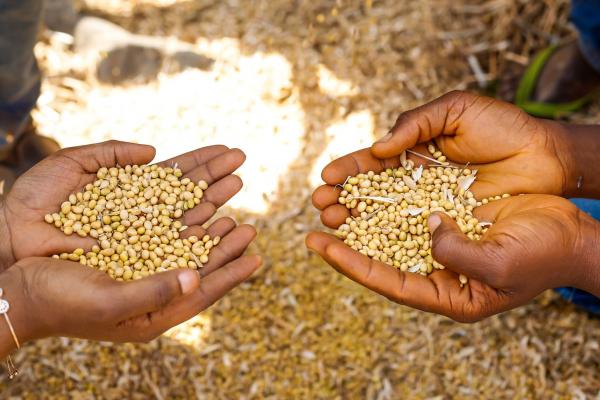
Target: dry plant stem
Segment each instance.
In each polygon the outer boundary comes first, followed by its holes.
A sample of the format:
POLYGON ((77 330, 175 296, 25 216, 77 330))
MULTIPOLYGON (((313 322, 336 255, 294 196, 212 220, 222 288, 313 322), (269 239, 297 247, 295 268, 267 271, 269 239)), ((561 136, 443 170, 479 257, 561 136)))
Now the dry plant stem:
POLYGON ((567 173, 566 180, 566 190, 564 195, 568 197, 579 197, 600 199, 600 126, 596 125, 584 125, 562 124, 564 134, 559 139, 560 144, 557 145, 558 155, 567 173))
POLYGON ((410 150, 406 150, 406 152, 412 154, 416 156, 427 160, 433 162, 435 166, 447 166, 450 164, 447 162, 442 162, 435 159, 414 151, 410 150))

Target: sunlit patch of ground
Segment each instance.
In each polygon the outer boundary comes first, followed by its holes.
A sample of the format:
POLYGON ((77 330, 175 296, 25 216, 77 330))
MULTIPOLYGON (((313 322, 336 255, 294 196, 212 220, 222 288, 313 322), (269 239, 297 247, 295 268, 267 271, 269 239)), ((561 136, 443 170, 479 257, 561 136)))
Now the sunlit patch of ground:
POLYGON ((197 50, 217 60, 210 71, 187 70, 175 75, 161 74, 155 83, 124 88, 104 86, 91 88, 81 104, 70 104, 55 111, 55 97, 50 89, 40 99, 40 107, 35 116, 43 133, 54 137, 65 147, 113 139, 145 143, 156 147, 158 161, 196 148, 213 144, 222 144, 243 149, 247 155, 247 161, 238 173, 247 183, 240 194, 230 203, 231 207, 245 209, 261 213, 266 211, 265 195, 272 195, 282 174, 286 172, 291 162, 299 156, 304 129, 304 115, 291 82, 291 68, 289 62, 279 55, 258 53, 248 56, 240 54, 238 40, 225 39, 200 43, 197 50))
POLYGON ((321 155, 314 164, 310 177, 310 184, 315 187, 323 183, 321 177, 321 172, 328 163, 344 155, 363 148, 369 147, 373 142, 373 135, 374 127, 372 114, 366 110, 350 114, 342 120, 331 125, 326 131, 326 135, 328 144, 321 155))
POLYGON ((209 316, 205 314, 200 314, 177 326, 172 328, 164 334, 166 336, 175 340, 181 343, 197 349, 204 349, 206 346, 206 341, 211 332, 211 321, 209 316))

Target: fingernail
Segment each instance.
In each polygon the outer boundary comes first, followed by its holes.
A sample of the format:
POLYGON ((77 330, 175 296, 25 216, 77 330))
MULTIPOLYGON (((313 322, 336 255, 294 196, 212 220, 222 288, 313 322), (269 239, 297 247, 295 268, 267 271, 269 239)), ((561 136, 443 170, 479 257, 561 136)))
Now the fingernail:
POLYGON ((393 137, 392 132, 389 132, 383 137, 376 142, 379 143, 384 143, 388 141, 393 137))
POLYGON ((182 272, 178 275, 178 279, 180 286, 182 294, 187 294, 193 291, 197 287, 198 279, 197 273, 187 270, 182 272))
POLYGON ((438 228, 442 221, 440 216, 436 214, 432 214, 428 219, 428 226, 431 234, 433 234, 437 228, 438 228))

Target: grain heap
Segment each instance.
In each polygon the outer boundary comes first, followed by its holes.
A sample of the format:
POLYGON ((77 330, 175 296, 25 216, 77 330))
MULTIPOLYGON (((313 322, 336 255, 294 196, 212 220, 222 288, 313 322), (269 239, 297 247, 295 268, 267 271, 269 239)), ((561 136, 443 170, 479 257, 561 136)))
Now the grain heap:
MULTIPOLYGON (((336 235, 352 248, 369 257, 405 271, 427 275, 435 269, 444 269, 443 265, 434 260, 431 253, 431 237, 427 224, 427 220, 430 214, 437 211, 444 212, 455 220, 462 231, 472 240, 479 240, 491 223, 478 221, 473 214, 473 209, 483 203, 476 200, 469 188, 475 182, 477 171, 468 169, 468 165, 463 167, 451 165, 434 144, 428 144, 429 157, 410 150, 408 152, 432 163, 426 168, 422 165, 417 168, 412 160, 408 160, 406 152, 400 156, 401 167, 394 169, 389 168, 376 175, 373 171, 348 178, 343 185, 338 202, 351 210, 353 216, 348 218, 336 231, 336 235)), ((462 285, 468 281, 462 274, 459 278, 462 285)), ((493 199, 509 196, 506 194, 493 199)))
POLYGON ((77 234, 82 237, 91 237, 99 241, 88 253, 80 247, 71 253, 63 253, 53 257, 79 262, 107 273, 114 279, 125 281, 142 278, 155 273, 175 268, 201 269, 207 262, 211 249, 219 243, 220 237, 211 238, 207 235, 201 238, 194 236, 180 238, 180 232, 186 229, 178 219, 187 211, 199 204, 208 185, 205 181, 199 181, 197 185, 188 178, 182 178, 182 170, 170 167, 128 165, 124 167, 100 168, 97 172, 97 180, 85 186, 84 191, 71 195, 61 206, 60 211, 45 216, 46 222, 60 229, 67 235, 77 234))

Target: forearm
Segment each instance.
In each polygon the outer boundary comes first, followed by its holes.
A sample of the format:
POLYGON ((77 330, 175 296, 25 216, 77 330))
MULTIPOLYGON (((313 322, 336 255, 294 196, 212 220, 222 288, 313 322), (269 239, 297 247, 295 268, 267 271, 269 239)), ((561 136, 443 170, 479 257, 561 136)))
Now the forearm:
POLYGON ((566 154, 557 154, 565 166, 566 174, 566 189, 564 195, 568 197, 572 197, 593 198, 600 199, 600 125, 587 125, 561 124, 562 128, 561 132, 565 142, 567 143, 566 154))

